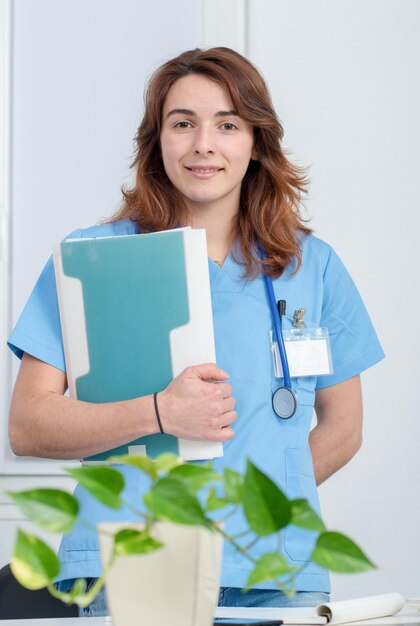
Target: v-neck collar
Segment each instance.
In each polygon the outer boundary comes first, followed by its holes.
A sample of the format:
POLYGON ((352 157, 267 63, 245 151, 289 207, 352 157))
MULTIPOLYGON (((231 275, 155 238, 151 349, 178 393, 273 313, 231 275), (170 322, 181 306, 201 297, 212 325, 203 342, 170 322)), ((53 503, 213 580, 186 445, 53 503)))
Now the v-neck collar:
POLYGON ((246 287, 246 281, 242 280, 242 275, 244 271, 243 267, 234 261, 230 252, 226 258, 222 266, 220 267, 212 260, 208 258, 209 268, 209 272, 212 292, 240 292, 246 287))

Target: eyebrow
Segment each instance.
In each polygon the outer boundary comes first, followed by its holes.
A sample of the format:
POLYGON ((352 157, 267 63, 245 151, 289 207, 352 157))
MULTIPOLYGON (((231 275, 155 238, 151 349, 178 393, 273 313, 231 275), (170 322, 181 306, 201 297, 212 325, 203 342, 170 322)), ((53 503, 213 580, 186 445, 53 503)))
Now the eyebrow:
MULTIPOLYGON (((192 116, 194 117, 198 115, 193 111, 188 109, 177 108, 179 109, 173 109, 167 113, 166 118, 169 118, 170 116, 179 114, 184 115, 192 116)), ((215 113, 215 117, 236 116, 238 116, 238 113, 234 110, 230 110, 226 111, 219 111, 215 113)))

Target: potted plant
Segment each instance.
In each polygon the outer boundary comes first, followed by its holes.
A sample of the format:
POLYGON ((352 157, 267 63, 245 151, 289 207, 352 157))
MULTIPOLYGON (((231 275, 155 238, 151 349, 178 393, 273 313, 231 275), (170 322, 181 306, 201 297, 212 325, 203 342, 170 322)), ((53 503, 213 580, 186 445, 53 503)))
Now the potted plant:
MULTIPOLYGON (((150 477, 150 488, 143 498, 145 509, 138 510, 139 524, 128 523, 115 526, 104 524, 99 527, 104 574, 87 593, 82 579, 68 593, 58 592, 53 583, 59 571, 59 562, 53 550, 41 540, 19 529, 10 566, 18 581, 28 589, 48 588, 52 595, 66 602, 87 606, 106 582, 111 613, 116 626, 129 626, 130 615, 121 615, 121 606, 126 606, 126 601, 120 603, 110 588, 118 568, 142 564, 148 578, 155 572, 179 571, 180 575, 167 581, 170 589, 178 582, 186 589, 185 541, 190 541, 200 552, 201 563, 198 571, 205 573, 202 584, 190 596, 196 596, 193 614, 190 606, 188 622, 185 615, 178 615, 180 624, 211 625, 217 599, 221 546, 224 539, 253 564, 246 587, 273 580, 277 587, 287 593, 293 593, 295 579, 302 567, 290 564, 280 552, 266 553, 256 561, 250 548, 262 537, 280 533, 290 524, 317 532, 317 540, 309 559, 328 570, 345 573, 361 572, 375 567, 363 552, 351 539, 340 533, 327 530, 322 520, 304 499, 289 500, 270 478, 248 460, 244 475, 225 467, 223 473, 216 472, 210 463, 200 464, 184 463, 173 454, 164 454, 153 460, 147 457, 126 456, 109 459, 114 464, 130 464, 150 477), (223 519, 242 508, 246 525, 241 533, 230 537, 223 529, 223 519)), ((8 494, 30 521, 47 531, 65 533, 72 529, 76 522, 87 522, 79 518, 79 504, 75 497, 66 491, 51 489, 35 489, 8 494)), ((124 477, 114 465, 88 465, 65 470, 102 503, 113 509, 123 507, 124 477)), ((160 608, 164 603, 147 596, 147 622, 150 626, 162 624, 160 608)), ((176 611, 171 610, 171 624, 178 624, 176 611)), ((140 608, 132 617, 134 623, 140 623, 140 608)), ((161 586, 164 575, 159 583, 161 595, 167 593, 161 586)), ((184 609, 189 601, 183 601, 184 609)))

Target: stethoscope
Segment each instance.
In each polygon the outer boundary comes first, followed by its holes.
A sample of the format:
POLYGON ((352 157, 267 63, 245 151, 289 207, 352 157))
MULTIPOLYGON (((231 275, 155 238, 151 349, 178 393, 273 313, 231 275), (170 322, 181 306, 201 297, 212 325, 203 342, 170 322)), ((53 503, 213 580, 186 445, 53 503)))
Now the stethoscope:
MULTIPOLYGON (((283 385, 277 388, 272 395, 272 403, 273 409, 277 416, 282 419, 289 419, 295 414, 297 407, 297 397, 292 388, 288 360, 283 336, 281 316, 276 303, 272 279, 264 273, 263 275, 265 283, 276 338, 279 349, 279 353, 283 372, 283 385)), ((265 260, 268 257, 260 245, 259 247, 261 258, 265 260)))

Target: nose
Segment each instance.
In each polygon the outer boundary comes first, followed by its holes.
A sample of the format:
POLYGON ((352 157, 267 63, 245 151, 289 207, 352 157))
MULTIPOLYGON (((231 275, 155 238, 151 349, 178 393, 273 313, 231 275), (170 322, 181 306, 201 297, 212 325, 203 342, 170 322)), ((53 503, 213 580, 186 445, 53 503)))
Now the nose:
POLYGON ((201 127, 197 129, 195 137, 194 152, 197 154, 210 154, 215 152, 215 146, 214 137, 212 132, 209 128, 201 127))

